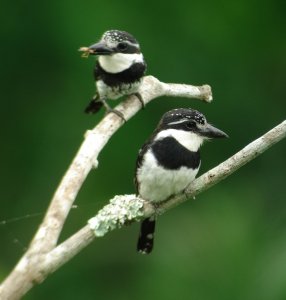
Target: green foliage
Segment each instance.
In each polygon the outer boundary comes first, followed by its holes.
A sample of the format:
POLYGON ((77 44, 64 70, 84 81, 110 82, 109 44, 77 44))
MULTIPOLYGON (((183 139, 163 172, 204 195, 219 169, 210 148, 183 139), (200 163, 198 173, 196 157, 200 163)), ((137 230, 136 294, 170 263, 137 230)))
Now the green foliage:
MULTIPOLYGON (((0 221, 45 211, 58 183, 82 141, 84 132, 98 122, 103 115, 89 116, 82 112, 95 90, 92 76, 93 58, 83 59, 76 49, 96 41, 105 30, 114 28, 130 31, 140 41, 148 66, 148 72, 165 82, 181 82, 199 85, 207 83, 213 87, 214 102, 207 105, 196 100, 161 98, 154 101, 120 129, 99 157, 99 170, 91 173, 83 187, 76 202, 78 208, 72 211, 62 235, 62 240, 79 228, 116 194, 134 194, 133 179, 134 167, 138 149, 154 128, 163 113, 175 107, 192 107, 203 112, 211 122, 229 134, 230 139, 206 144, 202 151, 203 162, 201 173, 216 165, 277 124, 285 118, 285 72, 286 68, 285 3, 277 0, 271 1, 246 0, 236 1, 176 1, 172 3, 148 1, 23 1, 3 1, 0 12, 1 56, 1 159, 0 221)), ((286 298, 286 235, 286 208, 284 192, 286 160, 284 140, 229 178, 198 197, 159 218, 154 254, 142 257, 134 251, 139 227, 134 225, 112 233, 96 242, 27 295, 25 299, 153 299, 270 299, 281 300, 286 298)), ((31 238, 41 218, 37 217, 1 225, 0 278, 4 278, 14 265, 31 238)))

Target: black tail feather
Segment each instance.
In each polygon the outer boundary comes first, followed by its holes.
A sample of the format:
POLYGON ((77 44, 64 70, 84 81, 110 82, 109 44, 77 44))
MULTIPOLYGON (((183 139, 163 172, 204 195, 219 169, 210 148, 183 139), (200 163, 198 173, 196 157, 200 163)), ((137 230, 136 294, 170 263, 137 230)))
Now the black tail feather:
POLYGON ((91 100, 87 107, 85 109, 85 113, 92 114, 96 113, 100 110, 103 105, 102 101, 96 100, 98 99, 95 99, 91 100))
POLYGON ((137 251, 142 254, 148 254, 152 251, 154 242, 155 222, 155 217, 151 217, 142 221, 141 225, 141 229, 140 234, 137 245, 137 251))

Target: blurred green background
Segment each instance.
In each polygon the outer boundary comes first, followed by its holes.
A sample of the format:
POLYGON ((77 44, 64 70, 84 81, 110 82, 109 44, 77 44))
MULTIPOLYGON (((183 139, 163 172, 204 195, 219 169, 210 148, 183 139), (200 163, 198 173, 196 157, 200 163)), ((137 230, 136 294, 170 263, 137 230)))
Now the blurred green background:
MULTIPOLYGON (((7 221, 6 226, 1 223, 0 272, 1 280, 9 273, 29 243, 57 186, 83 139, 84 132, 99 122, 103 115, 85 115, 83 111, 94 91, 92 73, 94 58, 82 59, 77 49, 95 42, 106 29, 121 29, 131 32, 139 40, 148 65, 148 73, 166 82, 178 82, 199 85, 207 83, 213 87, 214 103, 207 104, 191 99, 160 98, 154 101, 119 130, 100 155, 99 169, 90 173, 75 203, 79 207, 71 211, 61 238, 63 240, 80 228, 115 194, 134 193, 133 181, 134 165, 139 148, 155 127, 162 114, 168 110, 179 107, 192 107, 203 112, 212 123, 229 134, 231 139, 208 142, 202 149, 203 161, 200 174, 224 160, 285 119, 286 21, 285 0, 198 1, 105 1, 5 1, 1 2, 1 111, 1 159, 0 221, 7 221), (40 215, 27 217, 36 213, 40 215)), ((135 248, 139 227, 138 223, 114 232, 92 244, 71 261, 26 295, 25 299, 151 299, 282 299, 286 299, 286 207, 285 194, 286 142, 283 141, 218 185, 161 217, 158 222, 155 250, 149 257, 136 254, 135 248)))

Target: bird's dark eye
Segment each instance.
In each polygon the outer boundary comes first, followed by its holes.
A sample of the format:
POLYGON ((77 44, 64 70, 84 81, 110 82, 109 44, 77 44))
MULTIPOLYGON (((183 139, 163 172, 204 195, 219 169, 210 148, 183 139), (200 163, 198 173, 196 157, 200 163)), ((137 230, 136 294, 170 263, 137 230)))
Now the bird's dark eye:
POLYGON ((191 129, 195 128, 196 126, 196 122, 194 121, 189 121, 185 123, 186 128, 191 129))
POLYGON ((123 51, 127 49, 128 45, 127 43, 122 42, 118 44, 117 47, 120 51, 123 51))

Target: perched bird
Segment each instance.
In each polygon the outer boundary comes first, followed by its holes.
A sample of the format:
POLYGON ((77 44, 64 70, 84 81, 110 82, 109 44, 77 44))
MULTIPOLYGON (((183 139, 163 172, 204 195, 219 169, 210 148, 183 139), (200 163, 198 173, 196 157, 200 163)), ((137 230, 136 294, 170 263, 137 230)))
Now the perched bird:
POLYGON ((94 69, 94 76, 97 92, 85 110, 86 113, 96 113, 104 105, 108 112, 112 111, 118 114, 118 112, 110 108, 105 99, 110 99, 115 100, 122 96, 134 94, 138 97, 142 105, 144 105, 141 95, 137 92, 140 85, 146 69, 146 65, 137 40, 130 34, 128 32, 116 30, 110 30, 105 32, 99 42, 88 47, 83 47, 78 50, 85 52, 82 56, 95 55, 99 56, 94 69))
MULTIPOLYGON (((149 201, 155 205, 184 190, 190 182, 194 180, 198 172, 201 162, 199 149, 205 139, 229 137, 224 132, 207 123, 205 116, 196 110, 191 109, 179 108, 170 111, 164 114, 156 129, 141 149, 137 159, 135 179, 135 183, 137 190, 137 194, 142 198, 149 201)), ((142 221, 141 230, 137 246, 137 250, 141 253, 146 254, 152 252, 155 227, 155 216, 142 221)))

